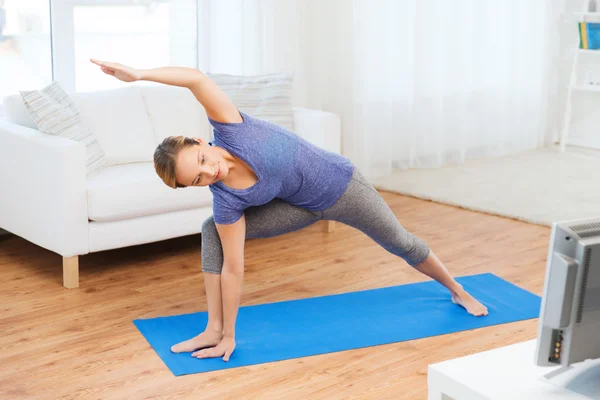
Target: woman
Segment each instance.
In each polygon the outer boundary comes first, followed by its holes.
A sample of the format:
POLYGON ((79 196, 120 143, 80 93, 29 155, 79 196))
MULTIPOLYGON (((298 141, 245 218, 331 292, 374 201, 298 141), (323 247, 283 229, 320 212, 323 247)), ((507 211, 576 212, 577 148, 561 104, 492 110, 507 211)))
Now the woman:
POLYGON ((202 225, 202 268, 207 296, 208 322, 205 330, 197 336, 172 347, 172 352, 195 352, 191 355, 198 358, 221 357, 227 362, 235 347, 235 323, 239 307, 244 269, 244 243, 247 238, 266 238, 301 229, 323 219, 339 221, 362 231, 387 250, 403 259, 419 271, 436 280, 450 291, 452 301, 476 316, 487 315, 487 308, 472 297, 454 279, 424 242, 405 230, 380 195, 346 157, 322 150, 282 127, 240 112, 221 89, 199 70, 182 67, 169 67, 141 70, 115 63, 92 60, 105 73, 126 82, 144 80, 188 88, 203 106, 214 129, 214 142, 182 137, 167 137, 157 148, 154 155, 155 170, 160 177, 169 187, 209 186, 213 196, 213 215, 202 225))

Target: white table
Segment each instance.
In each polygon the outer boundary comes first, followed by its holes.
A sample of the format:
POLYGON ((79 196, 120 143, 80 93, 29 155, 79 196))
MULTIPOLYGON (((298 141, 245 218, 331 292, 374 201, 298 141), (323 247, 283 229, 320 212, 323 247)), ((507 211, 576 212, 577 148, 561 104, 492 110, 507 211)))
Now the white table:
MULTIPOLYGON (((497 399, 510 400, 533 400, 537 399, 550 400, 588 400, 592 398, 600 398, 600 386, 596 385, 592 391, 594 397, 583 396, 565 388, 561 388, 559 382, 564 381, 569 372, 552 379, 552 384, 542 377, 560 367, 537 367, 534 362, 535 346, 536 342, 533 340, 504 347, 430 365, 428 369, 428 400, 493 400, 497 399)), ((591 366, 600 367, 598 360, 581 363, 587 367, 591 366)))

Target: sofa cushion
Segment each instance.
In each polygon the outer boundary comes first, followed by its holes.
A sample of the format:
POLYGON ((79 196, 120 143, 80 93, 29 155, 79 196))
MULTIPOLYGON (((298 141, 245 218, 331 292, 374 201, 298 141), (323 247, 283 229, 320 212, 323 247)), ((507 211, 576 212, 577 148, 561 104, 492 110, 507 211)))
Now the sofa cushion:
POLYGON ((177 136, 198 137, 208 141, 212 139, 212 131, 204 109, 194 96, 190 90, 186 88, 164 85, 139 85, 138 88, 146 105, 146 109, 153 127, 155 140, 158 144, 165 138, 169 136, 177 136))
POLYGON ((82 119, 93 131, 105 152, 107 165, 115 165, 136 162, 147 162, 153 160, 153 154, 157 144, 154 135, 152 126, 146 111, 145 105, 140 93, 134 85, 126 87, 101 91, 76 93, 72 95, 73 99, 79 110, 82 119))
POLYGON ((21 91, 21 95, 26 106, 39 131, 48 134, 58 136, 82 143, 86 148, 86 173, 89 174, 105 166, 105 154, 92 131, 81 119, 80 115, 71 98, 64 92, 59 83, 55 81, 42 89, 30 91, 21 91))
POLYGON ((282 73, 244 76, 238 75, 216 74, 207 73, 207 76, 215 82, 229 97, 238 109, 256 118, 262 119, 282 126, 293 131, 293 110, 292 106, 293 78, 292 74, 282 73))
POLYGON ((102 222, 115 221, 181 210, 191 209, 201 207, 210 207, 212 203, 212 195, 208 187, 191 187, 179 189, 171 189, 163 183, 155 172, 153 163, 148 162, 113 166, 107 167, 88 176, 88 215, 90 220, 102 222))

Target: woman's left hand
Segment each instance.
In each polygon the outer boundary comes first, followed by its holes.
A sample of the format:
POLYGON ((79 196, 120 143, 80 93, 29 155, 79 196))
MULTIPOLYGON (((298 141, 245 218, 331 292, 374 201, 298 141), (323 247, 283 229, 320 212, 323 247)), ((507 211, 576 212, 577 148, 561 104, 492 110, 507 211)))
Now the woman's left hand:
POLYGON ((221 341, 216 347, 203 349, 192 353, 192 356, 198 358, 214 358, 223 356, 223 361, 227 362, 234 350, 236 345, 234 338, 225 336, 221 341))
POLYGON ((118 79, 125 82, 134 82, 142 79, 141 71, 131 67, 117 63, 111 62, 102 61, 94 59, 90 59, 91 62, 101 67, 101 70, 108 75, 113 76, 118 79))

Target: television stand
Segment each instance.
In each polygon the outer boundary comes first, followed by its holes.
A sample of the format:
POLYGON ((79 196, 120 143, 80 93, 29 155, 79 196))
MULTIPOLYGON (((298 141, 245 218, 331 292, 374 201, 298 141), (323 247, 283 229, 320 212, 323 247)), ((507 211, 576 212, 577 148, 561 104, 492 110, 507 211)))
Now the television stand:
POLYGON ((535 365, 534 361, 536 340, 516 344, 430 365, 428 369, 428 400, 492 400, 499 399, 522 400, 581 400, 600 399, 600 360, 587 361, 576 364, 564 372, 562 367, 540 367, 535 365), (549 373, 551 378, 545 378, 549 373))

